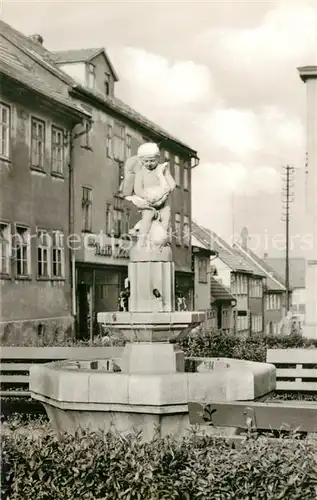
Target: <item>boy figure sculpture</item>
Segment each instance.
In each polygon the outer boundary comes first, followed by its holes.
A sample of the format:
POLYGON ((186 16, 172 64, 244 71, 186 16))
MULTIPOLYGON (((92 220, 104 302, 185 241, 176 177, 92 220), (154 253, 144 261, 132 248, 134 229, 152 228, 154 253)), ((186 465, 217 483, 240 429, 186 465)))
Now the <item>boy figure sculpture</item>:
POLYGON ((168 202, 169 195, 174 189, 176 184, 170 173, 168 163, 159 164, 160 153, 158 146, 154 143, 145 143, 139 147, 137 155, 140 161, 140 168, 134 175, 134 187, 132 196, 127 196, 126 199, 133 202, 142 212, 142 218, 135 228, 138 232, 140 245, 144 246, 149 242, 160 247, 164 246, 168 240, 168 232, 170 224, 171 211, 168 202))

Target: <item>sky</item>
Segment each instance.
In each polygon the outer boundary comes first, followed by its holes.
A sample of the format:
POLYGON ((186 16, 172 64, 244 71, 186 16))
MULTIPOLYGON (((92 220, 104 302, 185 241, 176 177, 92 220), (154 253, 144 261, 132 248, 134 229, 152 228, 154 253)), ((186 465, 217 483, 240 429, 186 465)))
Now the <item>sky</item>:
POLYGON ((251 247, 260 255, 266 252, 271 256, 283 256, 285 226, 282 207, 283 167, 289 164, 294 166, 294 200, 291 205, 291 251, 294 256, 302 256, 299 236, 303 234, 305 166, 305 86, 299 78, 297 67, 317 64, 317 2, 308 0, 242 1, 237 0, 207 1, 136 0, 94 1, 0 1, 2 19, 27 35, 40 33, 48 50, 94 47, 105 47, 121 80, 116 85, 116 95, 199 152, 200 164, 192 172, 192 198, 193 218, 229 241, 246 226, 249 230, 251 247))

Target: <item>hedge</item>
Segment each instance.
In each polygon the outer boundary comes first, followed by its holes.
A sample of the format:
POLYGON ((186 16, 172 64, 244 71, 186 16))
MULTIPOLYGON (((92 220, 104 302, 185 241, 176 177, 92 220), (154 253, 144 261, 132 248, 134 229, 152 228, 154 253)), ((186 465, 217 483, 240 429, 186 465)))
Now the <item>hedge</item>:
POLYGON ((80 431, 74 436, 65 434, 60 441, 48 434, 36 437, 10 432, 2 436, 2 500, 114 500, 118 499, 161 500, 182 500, 201 499, 224 500, 231 499, 250 500, 267 499, 310 500, 317 497, 317 459, 313 443, 306 440, 278 439, 275 443, 265 438, 247 441, 237 450, 225 442, 208 437, 199 437, 193 434, 178 440, 171 438, 157 438, 148 443, 143 443, 138 435, 121 436, 110 433, 105 434, 80 431))
POLYGON ((182 341, 181 346, 187 357, 227 357, 262 362, 266 362, 266 349, 279 348, 285 349, 290 348, 317 348, 317 340, 306 338, 298 334, 294 334, 286 336, 278 336, 258 334, 246 338, 242 338, 236 335, 219 331, 200 331, 190 335, 182 341))

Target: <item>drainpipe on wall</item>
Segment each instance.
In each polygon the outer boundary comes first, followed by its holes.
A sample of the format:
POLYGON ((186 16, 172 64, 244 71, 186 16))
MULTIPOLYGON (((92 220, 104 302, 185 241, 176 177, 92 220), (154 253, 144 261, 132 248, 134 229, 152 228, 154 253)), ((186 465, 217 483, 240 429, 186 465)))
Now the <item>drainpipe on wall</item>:
MULTIPOLYGON (((69 236, 74 234, 74 208, 75 210, 74 202, 74 171, 73 160, 74 138, 71 131, 70 135, 69 148, 69 226, 68 228, 69 236)), ((71 310, 74 322, 74 326, 76 326, 76 317, 77 313, 76 309, 76 279, 75 256, 75 251, 72 244, 70 244, 69 247, 70 279, 71 283, 71 310)))
MULTIPOLYGON (((69 235, 74 235, 75 229, 75 197, 74 193, 75 191, 74 168, 73 155, 74 145, 74 141, 78 138, 85 134, 89 133, 92 126, 92 121, 90 120, 88 121, 89 127, 87 128, 84 122, 84 129, 77 133, 73 134, 74 131, 77 125, 75 125, 69 135, 69 229, 69 235)), ((71 277, 71 303, 72 305, 71 310, 75 326, 76 326, 77 312, 76 287, 76 257, 75 250, 72 245, 69 245, 70 279, 71 277)))

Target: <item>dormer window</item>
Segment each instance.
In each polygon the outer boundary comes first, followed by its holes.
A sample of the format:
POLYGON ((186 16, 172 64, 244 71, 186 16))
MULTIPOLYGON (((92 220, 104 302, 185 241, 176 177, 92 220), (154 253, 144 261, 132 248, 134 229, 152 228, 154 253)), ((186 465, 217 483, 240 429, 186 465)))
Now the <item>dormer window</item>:
POLYGON ((93 64, 89 63, 88 64, 88 85, 90 88, 94 88, 95 87, 96 79, 95 71, 95 67, 93 64))
POLYGON ((105 93, 106 95, 110 95, 110 91, 111 79, 110 74, 106 73, 105 74, 105 93))

